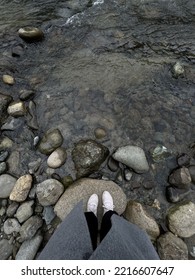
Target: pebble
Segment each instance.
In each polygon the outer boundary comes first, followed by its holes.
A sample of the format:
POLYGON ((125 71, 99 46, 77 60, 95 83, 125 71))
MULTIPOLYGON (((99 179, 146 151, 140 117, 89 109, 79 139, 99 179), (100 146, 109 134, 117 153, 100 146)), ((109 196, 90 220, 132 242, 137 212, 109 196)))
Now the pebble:
POLYGON ((2 174, 4 175, 0 175, 0 198, 8 198, 11 192, 12 191, 17 180, 12 176, 8 174, 2 174))
POLYGON ((170 184, 175 186, 179 188, 184 188, 184 189, 188 188, 190 183, 191 183, 191 177, 188 168, 184 167, 182 167, 173 171, 169 176, 169 182, 170 184))
POLYGON ((39 216, 35 215, 36 216, 31 216, 28 220, 23 223, 20 229, 20 242, 22 242, 26 240, 30 239, 35 235, 38 230, 42 225, 43 224, 43 220, 39 216))
POLYGON ((20 247, 16 255, 15 259, 18 260, 32 260, 34 259, 39 248, 43 239, 43 237, 39 234, 37 234, 29 240, 24 241, 20 247))
POLYGON ((18 44, 18 45, 12 47, 12 56, 15 57, 19 57, 23 55, 24 53, 24 46, 22 44, 18 44))
POLYGON ((8 235, 13 233, 15 232, 19 232, 21 227, 21 226, 17 220, 18 219, 12 218, 8 218, 4 223, 3 227, 4 233, 8 235))
POLYGON ((176 236, 170 232, 167 232, 159 237, 157 241, 157 247, 159 256, 161 260, 188 260, 188 250, 187 246, 182 239, 176 236))
POLYGON ((22 223, 32 216, 33 215, 33 211, 32 207, 34 203, 34 202, 32 199, 31 201, 27 201, 21 204, 17 210, 16 214, 15 215, 15 216, 18 220, 21 224, 22 223))
POLYGON ((142 229, 146 231, 152 241, 156 240, 159 235, 160 235, 160 231, 159 227, 154 218, 151 217, 146 211, 141 204, 135 201, 129 201, 127 205, 126 209, 124 213, 125 218, 129 221, 138 226, 142 229))
POLYGON ((183 166, 188 166, 190 163, 190 156, 184 153, 182 154, 177 157, 177 161, 178 165, 182 167, 183 166))
POLYGON ((21 91, 20 89, 19 96, 20 100, 25 101, 33 97, 34 97, 35 93, 35 91, 26 89, 22 89, 21 91))
POLYGON ((66 176, 64 176, 61 181, 65 188, 65 189, 70 186, 73 182, 73 180, 72 176, 68 175, 66 176))
POLYGON ((36 193, 39 203, 43 206, 49 206, 55 204, 64 191, 64 186, 58 181, 54 179, 48 179, 37 185, 36 189, 36 193))
POLYGON ((10 202, 12 203, 8 206, 7 211, 6 213, 8 217, 13 217, 17 210, 19 206, 19 203, 14 201, 15 202, 10 202))
POLYGON ((27 125, 31 128, 37 130, 39 128, 38 125, 37 117, 36 112, 36 106, 34 102, 32 101, 30 101, 29 104, 27 112, 28 112, 27 115, 27 125))
POLYGON ((3 239, 1 240, 0 241, 0 260, 6 260, 12 255, 13 249, 13 245, 11 245, 7 239, 3 239))
POLYGON ((4 124, 2 125, 1 130, 8 130, 13 131, 19 129, 23 124, 23 120, 21 119, 15 118, 10 116, 4 124))
POLYGON ((13 189, 10 194, 9 198, 14 201, 21 202, 25 200, 26 200, 27 197, 32 185, 32 176, 30 174, 26 174, 28 175, 21 176, 16 182, 13 189))
POLYGON ((43 137, 38 144, 38 148, 40 152, 47 155, 51 154, 54 150, 61 146, 63 142, 63 137, 59 129, 50 129, 45 133, 43 137))
POLYGON ((7 149, 12 148, 13 144, 13 141, 11 139, 6 136, 2 137, 1 136, 0 143, 0 149, 7 149))
POLYGON ((188 169, 191 177, 192 182, 195 184, 195 165, 192 165, 191 167, 190 165, 188 169))
POLYGON ((45 221, 46 225, 49 225, 55 217, 56 216, 54 212, 54 210, 52 206, 45 206, 43 212, 43 218, 45 221))
POLYGON ((124 176, 126 181, 130 181, 133 175, 133 171, 132 173, 129 169, 125 169, 124 172, 124 176))
POLYGON ((58 148, 54 151, 51 154, 48 158, 47 161, 47 165, 52 168, 57 168, 61 166, 65 163, 67 156, 67 154, 65 148, 60 147, 58 148))
POLYGON ((143 173, 148 172, 149 168, 149 166, 146 158, 145 153, 142 148, 141 148, 137 146, 127 145, 128 146, 124 146, 117 149, 112 156, 114 159, 124 164, 132 169, 136 172, 139 173, 143 173))
POLYGON ((8 114, 14 117, 17 117, 24 116, 26 112, 25 104, 21 101, 16 101, 14 102, 13 102, 9 105, 7 110, 8 114))
POLYGON ((7 168, 7 166, 6 162, 1 162, 0 165, 0 175, 6 172, 7 168))
POLYGON ((37 172, 41 165, 42 160, 40 159, 42 158, 38 158, 38 159, 34 161, 29 163, 28 166, 30 175, 31 174, 33 174, 37 172))
POLYGON ((29 43, 39 41, 43 39, 44 37, 44 33, 39 28, 33 27, 23 27, 25 28, 20 28, 18 31, 19 36, 24 40, 29 43))
POLYGON ((9 152, 7 151, 0 151, 0 162, 2 162, 6 160, 9 154, 9 152))
POLYGON ((110 170, 114 172, 116 172, 118 170, 119 166, 119 162, 113 159, 111 155, 108 159, 108 160, 107 164, 110 170))
POLYGON ((189 190, 184 189, 180 189, 176 187, 172 186, 167 186, 166 189, 166 197, 169 202, 175 203, 181 201, 185 196, 188 192, 189 190))
POLYGON ((15 82, 14 78, 10 75, 3 75, 3 81, 4 83, 9 85, 13 85, 15 82))
POLYGON ((173 73, 174 77, 177 77, 183 74, 185 70, 184 69, 184 68, 180 62, 176 62, 173 67, 173 73))
POLYGON ((171 232, 180 237, 188 238, 195 234, 195 204, 191 202, 184 202, 178 205, 179 204, 177 204, 169 209, 167 216, 168 221, 168 225, 171 232))
POLYGON ((95 136, 97 139, 101 139, 105 137, 107 134, 105 130, 106 129, 100 128, 96 128, 94 132, 95 136))

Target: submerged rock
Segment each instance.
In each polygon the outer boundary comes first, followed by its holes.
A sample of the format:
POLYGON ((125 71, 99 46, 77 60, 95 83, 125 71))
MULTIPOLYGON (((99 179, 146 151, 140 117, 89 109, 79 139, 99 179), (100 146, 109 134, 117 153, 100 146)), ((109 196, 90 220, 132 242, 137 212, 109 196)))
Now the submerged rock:
POLYGON ((124 164, 132 169, 136 172, 139 173, 143 173, 148 172, 149 168, 149 166, 146 158, 145 153, 142 148, 141 148, 137 146, 128 145, 118 148, 116 151, 112 156, 114 159, 124 164))
POLYGON ((181 237, 191 237, 194 233, 195 235, 195 204, 191 202, 185 202, 183 203, 175 206, 169 209, 167 217, 168 219, 168 224, 170 231, 177 235, 181 237))
POLYGON ((26 112, 25 104, 21 101, 16 101, 14 102, 9 105, 7 110, 8 114, 14 117, 17 117, 24 116, 26 112))
POLYGON ((108 156, 109 152, 108 148, 93 140, 82 140, 77 143, 76 144, 72 152, 72 158, 74 162, 77 173, 76 176, 78 178, 90 175, 92 173, 98 170, 100 166, 105 160, 108 156))
POLYGON ((170 174, 169 178, 169 182, 170 184, 175 186, 179 188, 183 188, 186 189, 188 188, 190 183, 191 183, 191 178, 189 170, 185 167, 181 167, 181 168, 175 170, 170 174))
POLYGON ((32 43, 30 42, 40 41, 44 38, 44 34, 42 30, 38 28, 34 27, 23 27, 25 28, 20 28, 18 31, 19 36, 24 40, 27 42, 32 43))
POLYGON ((9 85, 13 85, 15 82, 14 78, 10 75, 5 75, 7 74, 3 75, 3 81, 4 83, 9 85))
POLYGON ((191 177, 192 182, 195 184, 195 165, 192 165, 191 167, 190 165, 188 169, 191 177))
POLYGON ((188 250, 187 246, 182 239, 179 238, 170 232, 167 232, 159 237, 157 240, 157 248, 159 256, 161 260, 187 260, 188 258, 188 250))
POLYGON ((7 114, 7 109, 10 103, 12 102, 13 98, 11 96, 0 93, 0 125, 2 121, 6 118, 7 114))
POLYGON ((57 148, 54 152, 53 150, 52 154, 48 157, 47 162, 48 166, 55 169, 56 168, 60 167, 61 166, 65 163, 67 156, 67 154, 65 148, 61 147, 57 148))

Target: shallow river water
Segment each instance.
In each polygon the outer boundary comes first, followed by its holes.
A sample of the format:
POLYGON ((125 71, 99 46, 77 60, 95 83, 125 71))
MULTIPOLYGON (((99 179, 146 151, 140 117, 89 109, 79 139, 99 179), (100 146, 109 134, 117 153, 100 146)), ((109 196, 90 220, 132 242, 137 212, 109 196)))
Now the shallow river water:
MULTIPOLYGON (((71 152, 73 146, 79 139, 88 138, 95 139, 94 132, 97 127, 103 128, 107 133, 105 138, 100 141, 113 152, 118 146, 129 144, 138 145, 144 149, 151 164, 150 151, 158 145, 163 145, 172 153, 171 157, 161 162, 153 164, 153 168, 147 176, 159 184, 159 189, 149 192, 153 199, 158 191, 163 189, 167 182, 167 177, 171 169, 176 167, 176 156, 181 153, 191 153, 190 145, 194 142, 195 132, 195 2, 190 0, 152 0, 66 1, 19 1, 2 0, 0 4, 0 49, 1 53, 0 72, 13 75, 17 83, 11 88, 1 82, 1 89, 11 95, 17 100, 19 91, 24 88, 35 90, 36 94, 34 99, 39 128, 35 131, 21 124, 22 130, 2 132, 16 141, 18 148, 23 154, 19 167, 23 172, 28 170, 27 164, 29 158, 36 159, 33 143, 33 138, 37 135, 41 136, 48 128, 59 128, 64 138, 64 146, 71 152), (38 43, 28 44, 19 38, 17 31, 21 27, 32 26, 41 28, 45 35, 44 41, 38 43), (12 47, 23 44, 24 52, 20 57, 13 57, 11 53, 12 47), (176 76, 173 71, 173 67, 178 62, 184 69, 184 74, 176 76)), ((141 191, 133 193, 126 184, 122 185, 128 197, 137 198, 145 203, 150 202, 150 196, 140 197, 143 195, 141 191)), ((73 165, 69 159, 65 169, 60 169, 59 174, 76 176, 73 165)), ((113 180, 114 176, 107 170, 105 175, 113 180)), ((193 193, 192 201, 195 200, 193 193)))

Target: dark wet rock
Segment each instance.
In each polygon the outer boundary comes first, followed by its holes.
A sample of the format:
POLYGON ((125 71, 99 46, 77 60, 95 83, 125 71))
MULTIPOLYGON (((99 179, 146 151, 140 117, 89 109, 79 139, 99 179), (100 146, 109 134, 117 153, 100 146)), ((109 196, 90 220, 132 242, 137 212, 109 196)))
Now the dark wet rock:
POLYGON ((154 162, 159 162, 166 159, 167 158, 171 155, 171 151, 168 150, 165 146, 161 145, 157 145, 154 149, 155 150, 151 151, 152 158, 154 162))
POLYGON ((160 230, 159 227, 154 218, 151 217, 146 211, 141 204, 135 201, 129 201, 125 210, 124 215, 126 219, 134 224, 138 225, 140 228, 147 232, 151 240, 155 241, 160 234, 160 230))
POLYGON ((150 189, 154 189, 156 187, 156 183, 154 181, 150 180, 148 181, 144 181, 142 185, 143 185, 144 188, 149 190, 150 189))
POLYGON ((31 102, 30 100, 29 105, 27 109, 27 125, 31 128, 37 130, 39 128, 38 125, 37 117, 36 112, 36 106, 34 102, 32 100, 31 102))
POLYGON ((192 182, 195 184, 195 165, 192 165, 191 167, 190 165, 188 169, 191 177, 192 182))
POLYGON ((36 159, 38 160, 33 161, 28 164, 29 172, 31 174, 33 174, 37 172, 40 167, 42 162, 41 158, 36 159))
POLYGON ((54 179, 48 179, 37 185, 36 190, 36 194, 40 204, 43 206, 49 206, 55 204, 59 198, 62 194, 64 190, 64 186, 58 181, 54 179))
POLYGON ((1 137, 0 140, 0 149, 8 149, 12 148, 13 144, 13 141, 9 138, 5 136, 3 137, 1 137))
POLYGON ((76 177, 78 178, 87 176, 94 172, 98 170, 100 166, 105 160, 109 153, 109 152, 108 148, 93 140, 82 140, 77 143, 76 143, 74 148, 72 152, 72 158, 74 162, 77 173, 76 172, 76 177))
POLYGON ((124 172, 124 176, 126 181, 130 181, 133 175, 133 174, 129 169, 125 169, 124 172))
POLYGON ((172 186, 167 186, 166 189, 166 197, 169 202, 171 202, 175 203, 180 201, 187 195, 190 190, 191 189, 180 189, 176 187, 172 186))
POLYGON ((8 107, 7 110, 8 114, 14 117, 20 117, 25 115, 26 114, 26 110, 25 105, 22 101, 14 101, 16 102, 12 102, 8 107))
POLYGON ((24 40, 27 42, 31 43, 33 42, 40 41, 44 38, 44 34, 43 31, 38 28, 34 27, 23 27, 25 28, 20 28, 18 31, 19 36, 24 40))
POLYGON ((7 168, 7 166, 6 162, 1 162, 0 165, 0 175, 6 172, 7 168))
POLYGON ((15 57, 19 57, 23 55, 24 53, 24 45, 20 44, 13 46, 11 52, 12 52, 12 56, 15 57))
POLYGON ((109 168, 111 171, 116 172, 119 168, 119 162, 115 160, 114 160, 112 156, 111 155, 108 159, 108 160, 107 164, 109 168))
POLYGON ((15 178, 12 176, 8 174, 2 174, 0 177, 0 198, 8 198, 10 194, 13 189, 16 182, 16 178, 15 178))
POLYGON ((106 130, 102 128, 96 128, 94 132, 96 138, 99 139, 105 138, 105 137, 107 134, 106 130))
POLYGON ((3 239, 1 240, 0 241, 0 260, 6 260, 12 255, 13 249, 13 245, 11 245, 7 239, 3 239))
POLYGON ((12 102, 13 98, 11 96, 0 93, 0 125, 2 121, 6 118, 7 114, 7 109, 10 103, 12 102))
POLYGON ((62 147, 60 147, 58 148, 50 154, 50 155, 47 160, 47 163, 49 167, 54 168, 54 169, 59 167, 61 166, 65 163, 67 156, 66 149, 62 147))
POLYGON ((14 150, 10 155, 7 161, 7 162, 9 169, 9 173, 14 175, 15 176, 19 177, 20 175, 20 171, 18 167, 20 166, 21 158, 20 152, 18 150, 14 150))
POLYGON ((20 223, 22 223, 32 216, 33 214, 33 210, 32 205, 33 207, 34 202, 32 199, 31 201, 27 201, 21 204, 17 210, 16 214, 14 215, 20 223))
POLYGON ((12 218, 8 218, 4 223, 3 229, 5 234, 9 235, 10 234, 14 233, 15 232, 19 232, 21 227, 21 226, 17 220, 18 219, 12 218))
POLYGON ((3 77, 3 81, 5 84, 12 85, 16 82, 15 81, 14 77, 13 77, 10 75, 4 74, 3 77))
POLYGON ((43 237, 39 234, 37 234, 29 240, 24 241, 20 247, 16 255, 15 259, 18 260, 32 260, 34 259, 39 248, 43 239, 43 237))
POLYGON ((69 175, 65 176, 61 179, 62 184, 64 185, 65 189, 70 186, 73 182, 73 178, 69 175))
MULTIPOLYGON (((83 178, 76 181, 67 188, 54 207, 54 211, 58 217, 62 220, 66 217, 76 204, 83 200, 83 208, 85 212, 88 199, 93 193, 97 193, 100 199, 104 190, 106 190, 110 192, 114 200, 115 204, 115 208, 116 212, 120 215, 124 212, 127 203, 126 196, 121 188, 115 183, 111 181, 98 180, 96 179, 83 178), (66 205, 66 207, 63 206, 66 205)), ((102 217, 103 212, 103 208, 99 206, 98 213, 98 218, 102 217)), ((103 203, 100 201, 100 206, 103 203)))
POLYGON ((55 217, 56 216, 54 212, 54 210, 52 206, 45 206, 43 212, 43 218, 45 221, 46 225, 49 225, 55 217))
POLYGON ((9 117, 6 122, 2 125, 1 130, 8 130, 13 131, 19 129, 24 123, 22 119, 20 118, 9 117))
POLYGON ((178 165, 182 167, 183 166, 187 166, 187 168, 190 163, 191 158, 190 157, 188 154, 182 153, 184 154, 182 154, 177 157, 177 161, 178 165))
POLYGON ((173 67, 172 72, 174 77, 177 78, 182 75, 183 75, 185 71, 183 66, 180 62, 176 62, 173 67))
POLYGON ((182 167, 180 168, 175 170, 170 174, 169 178, 169 182, 170 184, 175 186, 179 188, 181 188, 188 189, 189 185, 191 182, 191 177, 188 168, 184 167, 182 167))
POLYGON ((9 152, 7 151, 0 151, 0 162, 2 162, 6 160, 9 154, 9 152))
POLYGON ((10 202, 12 203, 8 206, 7 211, 6 213, 8 217, 13 217, 17 210, 19 206, 19 203, 14 201, 15 202, 10 202))
POLYGON ((34 97, 35 93, 35 91, 26 89, 22 89, 21 91, 20 89, 19 96, 20 100, 25 101, 33 97, 34 97))
POLYGON ((38 145, 38 148, 41 153, 48 155, 52 153, 55 149, 61 146, 63 142, 63 138, 61 132, 60 133, 59 129, 50 129, 45 133, 43 137, 40 141, 38 145))
POLYGON ((21 202, 25 201, 31 188, 32 184, 32 176, 29 174, 28 174, 20 177, 16 182, 13 189, 12 190, 9 197, 10 199, 11 200, 19 202, 21 202))
POLYGON ((157 248, 159 256, 161 260, 188 260, 188 250, 187 246, 182 239, 176 236, 170 232, 167 232, 159 237, 157 240, 157 248))
POLYGON ((35 235, 38 230, 42 225, 43 224, 43 220, 38 216, 37 215, 30 217, 28 220, 23 223, 20 229, 20 242, 22 242, 26 240, 31 239, 35 235))
POLYGON ((137 146, 136 146, 129 145, 125 146, 118 148, 112 156, 114 159, 124 164, 132 169, 136 172, 139 173, 143 173, 148 172, 149 168, 149 166, 146 158, 145 153, 142 148, 141 148, 137 146))
POLYGON ((195 235, 195 204, 191 202, 185 202, 176 205, 170 208, 168 211, 167 217, 168 221, 168 226, 171 232, 180 237, 191 237, 194 233, 195 235))

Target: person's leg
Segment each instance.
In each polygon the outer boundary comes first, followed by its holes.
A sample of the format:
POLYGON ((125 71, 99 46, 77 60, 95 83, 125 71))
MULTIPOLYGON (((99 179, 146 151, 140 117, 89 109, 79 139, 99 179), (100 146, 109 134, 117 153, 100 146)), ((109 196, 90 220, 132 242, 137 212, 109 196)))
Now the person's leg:
POLYGON ((108 210, 103 216, 101 225, 100 234, 100 241, 104 240, 103 239, 109 231, 112 225, 111 222, 111 218, 113 214, 119 215, 117 213, 117 212, 110 210, 108 210))
POLYGON ((97 246, 97 242, 98 228, 97 211, 98 203, 98 198, 97 194, 92 194, 94 195, 91 195, 87 203, 87 212, 85 212, 85 216, 87 221, 88 226, 91 239, 93 248, 95 250, 97 246))
POLYGON ((88 226, 91 239, 93 248, 93 250, 95 250, 97 246, 97 242, 98 228, 98 222, 97 218, 93 212, 86 212, 84 213, 87 221, 88 226))

